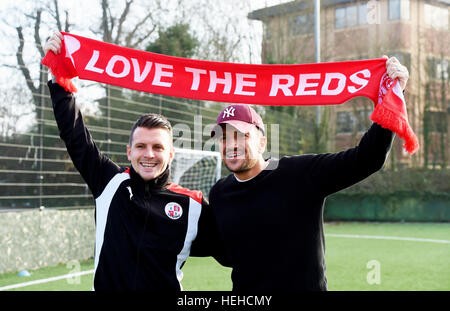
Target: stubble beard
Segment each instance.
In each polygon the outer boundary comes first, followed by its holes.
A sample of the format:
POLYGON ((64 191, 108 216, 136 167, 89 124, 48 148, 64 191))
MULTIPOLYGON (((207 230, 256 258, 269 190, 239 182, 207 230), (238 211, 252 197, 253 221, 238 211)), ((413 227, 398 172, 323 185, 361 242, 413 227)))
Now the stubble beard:
POLYGON ((241 173, 246 172, 252 169, 256 164, 258 160, 256 159, 245 159, 243 163, 237 168, 232 168, 227 164, 225 160, 223 162, 224 164, 230 172, 235 173, 241 173))

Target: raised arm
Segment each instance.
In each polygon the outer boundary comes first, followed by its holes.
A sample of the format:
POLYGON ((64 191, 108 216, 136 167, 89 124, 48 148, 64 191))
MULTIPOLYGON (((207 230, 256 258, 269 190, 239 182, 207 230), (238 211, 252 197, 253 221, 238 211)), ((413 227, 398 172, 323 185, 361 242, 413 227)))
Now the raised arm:
MULTIPOLYGON (((323 154, 315 156, 311 159, 311 177, 319 186, 319 192, 325 196, 348 187, 366 178, 375 172, 381 169, 385 162, 393 141, 394 135, 391 131, 383 128, 377 124, 373 124, 362 138, 358 146, 339 153, 331 154, 323 154)), ((387 56, 382 56, 387 59, 386 64, 386 71, 391 79, 398 79, 401 87, 404 91, 409 77, 409 73, 406 67, 401 64, 395 57, 388 58, 387 56)))
POLYGON ((383 128, 377 124, 373 124, 367 132, 363 136, 358 146, 341 152, 315 155, 311 159, 309 170, 311 180, 317 187, 317 192, 322 195, 325 196, 346 188, 366 178, 377 171, 381 169, 385 162, 391 147, 394 135, 391 131, 383 128))
POLYGON ((66 92, 59 84, 49 81, 48 84, 52 100, 54 113, 61 139, 64 141, 68 152, 75 167, 79 172, 91 190, 95 198, 99 196, 109 180, 121 169, 107 157, 100 152, 94 142, 87 128, 85 127, 81 113, 75 101, 73 94, 66 92))
MULTIPOLYGON (((49 80, 48 84, 53 105, 54 114, 59 130, 60 136, 65 143, 68 152, 75 166, 91 190, 95 198, 99 196, 104 187, 114 174, 119 173, 120 168, 100 152, 96 146, 89 132, 85 126, 83 120, 81 113, 76 103, 74 95, 66 91, 58 84, 49 80)), ((56 53, 60 53, 60 46, 62 37, 60 33, 56 32, 46 44, 44 50, 46 53, 51 50, 56 53)))

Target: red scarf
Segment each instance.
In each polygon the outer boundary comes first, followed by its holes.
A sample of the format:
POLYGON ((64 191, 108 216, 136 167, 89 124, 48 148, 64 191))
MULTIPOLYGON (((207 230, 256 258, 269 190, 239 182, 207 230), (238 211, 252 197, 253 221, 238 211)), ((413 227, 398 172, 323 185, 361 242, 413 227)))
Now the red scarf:
POLYGON ((402 91, 397 80, 393 81, 386 74, 385 59, 294 65, 259 65, 204 61, 169 56, 131 49, 63 32, 64 39, 61 53, 55 55, 51 50, 41 62, 50 69, 60 85, 70 92, 77 92, 70 79, 77 77, 141 91, 177 97, 224 102, 264 105, 330 105, 341 104, 357 96, 369 97, 374 103, 376 107, 371 115, 371 120, 396 133, 405 141, 404 148, 411 154, 417 151, 419 146, 418 141, 408 122, 406 106, 402 91))

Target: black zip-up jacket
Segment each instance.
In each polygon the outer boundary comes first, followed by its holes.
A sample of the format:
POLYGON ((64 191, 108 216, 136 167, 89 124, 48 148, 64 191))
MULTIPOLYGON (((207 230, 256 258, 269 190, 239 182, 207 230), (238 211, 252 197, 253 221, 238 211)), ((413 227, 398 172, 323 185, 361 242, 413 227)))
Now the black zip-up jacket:
POLYGON ((182 277, 181 268, 189 255, 204 256, 215 255, 220 246, 216 241, 214 221, 208 204, 199 191, 191 191, 169 182, 169 168, 157 178, 146 182, 131 168, 120 167, 99 151, 84 124, 73 94, 65 91, 59 84, 48 81, 56 121, 62 138, 74 165, 89 187, 95 199, 95 210, 96 232, 94 289, 104 291, 177 291, 181 289, 180 281, 182 277))
POLYGON ((323 228, 323 210, 326 197, 331 194, 357 183, 380 169, 385 161, 393 140, 393 133, 374 123, 363 137, 358 146, 338 153, 283 157, 278 161, 271 161, 267 169, 248 181, 242 182, 238 181, 233 174, 217 182, 212 188, 209 195, 210 203, 216 218, 220 235, 225 244, 232 271, 233 290, 238 291, 263 292, 280 291, 312 291, 327 290, 327 281, 325 273, 325 242, 323 228))

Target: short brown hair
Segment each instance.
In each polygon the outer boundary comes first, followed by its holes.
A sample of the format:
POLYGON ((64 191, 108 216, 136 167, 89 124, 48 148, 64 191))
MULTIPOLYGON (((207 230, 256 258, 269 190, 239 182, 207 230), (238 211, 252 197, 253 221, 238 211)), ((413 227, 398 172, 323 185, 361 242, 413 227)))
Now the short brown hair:
POLYGON ((171 139, 173 139, 173 135, 171 123, 163 116, 159 114, 151 113, 142 116, 136 121, 131 130, 129 141, 130 148, 132 145, 132 140, 134 132, 138 127, 143 127, 149 129, 157 128, 161 128, 167 130, 169 134, 171 139))

